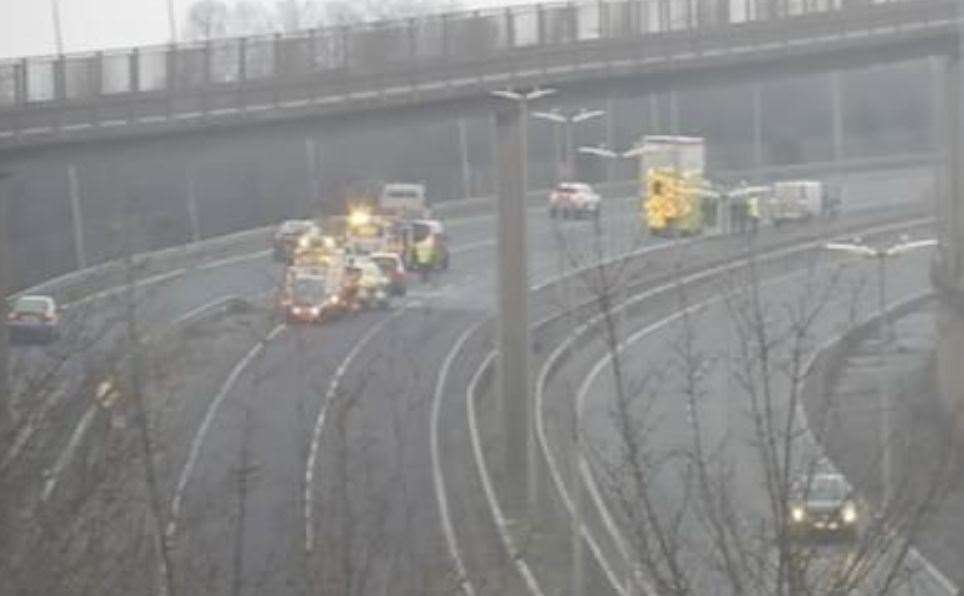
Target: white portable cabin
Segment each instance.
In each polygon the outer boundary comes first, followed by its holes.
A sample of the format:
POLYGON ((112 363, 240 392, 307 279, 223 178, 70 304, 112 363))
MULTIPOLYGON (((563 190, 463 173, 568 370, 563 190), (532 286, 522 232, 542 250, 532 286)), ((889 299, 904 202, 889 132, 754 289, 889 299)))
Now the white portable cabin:
POLYGON ((645 135, 633 153, 639 154, 642 174, 652 169, 673 169, 677 175, 702 177, 705 166, 705 139, 698 137, 667 135, 645 135))

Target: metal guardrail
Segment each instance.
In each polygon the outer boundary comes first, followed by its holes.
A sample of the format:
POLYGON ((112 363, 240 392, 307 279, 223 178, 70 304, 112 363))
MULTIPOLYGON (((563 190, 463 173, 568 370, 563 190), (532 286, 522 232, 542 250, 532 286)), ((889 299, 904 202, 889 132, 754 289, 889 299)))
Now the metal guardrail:
POLYGON ((677 68, 680 64, 729 56, 744 59, 754 52, 772 51, 784 56, 807 46, 833 50, 833 42, 868 43, 879 37, 933 36, 936 32, 953 33, 958 8, 953 0, 749 0, 741 11, 731 10, 731 0, 586 0, 567 3, 545 3, 502 9, 444 14, 397 21, 303 31, 294 34, 221 39, 195 43, 0 61, 0 143, 17 145, 35 137, 62 138, 66 134, 123 127, 192 124, 210 119, 251 118, 308 108, 314 110, 349 110, 475 95, 488 86, 581 78, 624 68, 677 68))
MULTIPOLYGON (((154 278, 164 281, 172 272, 182 269, 186 270, 223 259, 229 259, 268 250, 273 226, 269 225, 137 255, 137 277, 142 280, 154 278)), ((52 278, 20 292, 51 294, 61 302, 79 300, 124 284, 128 266, 121 261, 110 261, 52 278)), ((924 153, 846 161, 846 167, 832 162, 769 167, 761 171, 719 171, 719 181, 738 180, 746 176, 825 175, 844 168, 847 172, 896 167, 925 165, 936 162, 937 155, 929 153, 924 153)), ((449 221, 476 217, 495 212, 496 197, 487 196, 443 201, 432 206, 436 217, 449 221)), ((596 185, 598 190, 608 196, 630 195, 636 192, 638 182, 634 180, 621 180, 596 185)), ((544 204, 548 189, 535 189, 526 194, 529 208, 544 204)))

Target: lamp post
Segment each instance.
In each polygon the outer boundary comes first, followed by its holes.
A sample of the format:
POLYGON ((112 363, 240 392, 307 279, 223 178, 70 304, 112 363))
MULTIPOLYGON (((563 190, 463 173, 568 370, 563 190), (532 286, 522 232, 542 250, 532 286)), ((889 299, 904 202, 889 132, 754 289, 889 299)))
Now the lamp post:
POLYGON ((58 56, 62 56, 64 53, 64 45, 62 33, 62 26, 59 7, 59 0, 51 0, 51 8, 53 29, 56 52, 58 56))
MULTIPOLYGON (((886 349, 892 346, 895 337, 893 328, 887 310, 887 261, 918 249, 937 246, 939 242, 935 239, 912 241, 906 235, 901 238, 901 243, 884 248, 867 246, 858 238, 852 243, 826 243, 825 248, 831 251, 836 251, 877 260, 878 301, 881 320, 879 328, 880 352, 882 356, 886 349)), ((892 427, 890 395, 884 388, 883 380, 878 379, 878 405, 880 409, 881 429, 880 436, 882 453, 881 458, 881 478, 883 486, 883 501, 885 506, 891 502, 893 488, 892 469, 892 427)))
POLYGON ((3 182, 10 175, 0 171, 0 438, 8 430, 10 419, 11 384, 9 362, 9 330, 6 323, 9 310, 8 297, 12 287, 11 277, 12 277, 7 241, 8 221, 7 197, 3 182))
POLYGON ((175 0, 167 0, 167 10, 169 30, 170 42, 172 44, 176 44, 178 40, 177 31, 177 22, 175 4, 175 0))
POLYGON ((531 511, 535 509, 537 497, 536 470, 536 455, 531 418, 531 400, 529 364, 527 245, 526 236, 526 198, 528 187, 527 158, 528 103, 556 93, 551 89, 534 88, 529 90, 508 89, 490 92, 498 100, 495 105, 498 176, 498 236, 499 274, 498 362, 497 387, 502 409, 506 442, 504 469, 508 482, 526 477, 526 502, 531 511))
POLYGON ((604 110, 588 110, 583 108, 575 112, 566 114, 556 109, 545 112, 533 112, 531 117, 547 121, 562 127, 564 134, 565 157, 558 155, 559 148, 557 143, 557 163, 566 163, 566 169, 565 176, 559 177, 575 177, 575 156, 574 131, 575 125, 606 115, 604 110))

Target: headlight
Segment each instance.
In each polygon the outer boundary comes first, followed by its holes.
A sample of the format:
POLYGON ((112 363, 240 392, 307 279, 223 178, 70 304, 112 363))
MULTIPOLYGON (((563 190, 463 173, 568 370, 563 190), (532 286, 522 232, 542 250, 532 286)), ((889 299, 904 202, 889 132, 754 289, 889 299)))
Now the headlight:
POLYGON ((300 248, 304 249, 309 247, 310 241, 308 237, 304 236, 303 236, 299 238, 297 243, 299 248, 300 248))
POLYGON ((791 517, 794 522, 801 522, 806 518, 806 513, 803 507, 799 506, 793 506, 791 509, 791 517))
POLYGON ((851 502, 847 502, 844 506, 842 510, 842 519, 845 524, 851 524, 857 521, 857 512, 855 504, 851 502))
POLYGON ((316 317, 320 315, 321 311, 320 307, 315 306, 317 307, 313 307, 309 310, 311 315, 316 317))
POLYGON ((330 298, 330 302, 333 304, 337 305, 340 301, 340 299, 338 295, 332 295, 330 298))
POLYGON ((296 306, 291 309, 293 314, 299 316, 303 314, 303 309, 300 307, 296 306))

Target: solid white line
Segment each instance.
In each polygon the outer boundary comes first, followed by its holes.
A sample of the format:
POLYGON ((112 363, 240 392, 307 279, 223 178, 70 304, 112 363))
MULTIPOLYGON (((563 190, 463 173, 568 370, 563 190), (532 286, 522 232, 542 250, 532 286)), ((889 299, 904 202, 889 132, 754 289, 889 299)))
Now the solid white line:
POLYGON ((208 270, 251 260, 254 260, 266 257, 271 254, 271 250, 267 249, 250 253, 246 253, 205 263, 196 268, 199 270, 208 270))
POLYGON ((518 551, 513 538, 508 530, 508 524, 497 498, 493 484, 489 475, 482 448, 479 430, 476 417, 474 399, 478 383, 482 373, 494 362, 496 354, 493 350, 486 358, 474 373, 466 392, 466 404, 471 441, 477 467, 489 507, 495 519, 496 525, 506 551, 524 580, 530 593, 536 596, 544 595, 535 576, 529 567, 522 553, 518 551))
POLYGON ((474 596, 475 590, 468 576, 466 567, 460 553, 456 536, 450 513, 444 477, 441 464, 441 456, 439 450, 439 426, 441 406, 445 387, 451 366, 456 356, 460 353, 470 336, 480 327, 481 322, 467 328, 457 340, 446 357, 438 374, 431 415, 431 453, 433 468, 433 477, 437 502, 443 529, 450 556, 455 564, 458 575, 458 582, 463 592, 468 596, 474 596))
POLYGON ((171 517, 165 534, 170 538, 175 536, 178 518, 185 489, 196 465, 201 448, 218 409, 244 370, 264 349, 267 343, 275 339, 285 329, 285 325, 278 325, 260 342, 251 349, 236 365, 229 375, 216 396, 210 403, 201 425, 192 441, 188 459, 180 474, 171 507, 171 517))
POLYGON ((172 321, 172 325, 179 325, 189 321, 205 311, 215 308, 230 301, 239 299, 239 297, 235 295, 225 295, 193 309, 183 314, 172 321))
POLYGON ((64 450, 60 453, 55 463, 54 467, 50 470, 42 493, 41 500, 46 502, 57 485, 61 474, 66 465, 73 459, 73 455, 83 437, 95 418, 99 408, 98 404, 95 402, 90 404, 81 419, 79 423, 75 428, 67 445, 64 450))
MULTIPOLYGON (((98 300, 118 294, 128 289, 128 285, 124 284, 95 293, 66 304, 63 306, 75 306, 98 300)), ((137 281, 133 284, 135 288, 164 282, 184 275, 188 270, 181 268, 169 272, 157 275, 137 281)))
POLYGON ((321 437, 328 410, 339 388, 342 379, 354 360, 373 338, 392 321, 401 315, 408 308, 404 306, 391 315, 372 325, 366 333, 356 343, 340 364, 330 382, 323 402, 318 413, 312 435, 305 471, 304 500, 305 546, 307 551, 312 552, 314 545, 313 508, 314 470, 320 444, 321 437))

